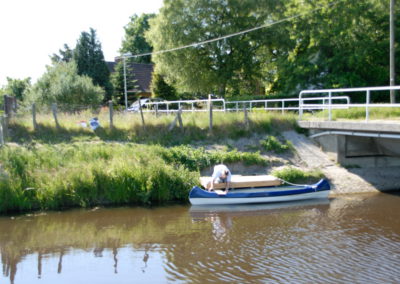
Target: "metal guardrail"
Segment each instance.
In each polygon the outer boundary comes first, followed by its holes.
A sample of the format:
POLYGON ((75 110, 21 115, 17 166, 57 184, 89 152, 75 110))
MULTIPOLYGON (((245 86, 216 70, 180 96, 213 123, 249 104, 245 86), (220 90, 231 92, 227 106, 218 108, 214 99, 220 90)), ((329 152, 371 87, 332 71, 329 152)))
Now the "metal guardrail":
POLYGON ((311 94, 327 94, 328 104, 328 120, 331 121, 332 119, 332 109, 336 107, 331 101, 337 97, 333 96, 331 95, 335 93, 365 92, 366 100, 366 104, 348 104, 348 108, 355 107, 365 107, 366 111, 366 121, 370 120, 369 119, 369 107, 400 107, 400 104, 370 104, 371 98, 371 91, 381 91, 400 90, 400 86, 387 86, 385 87, 374 87, 352 88, 331 89, 313 90, 304 90, 299 93, 299 102, 300 106, 299 111, 299 119, 302 119, 303 112, 306 108, 304 102, 308 98, 304 98, 304 95, 311 94))
MULTIPOLYGON (((303 101, 302 109, 313 110, 319 110, 328 109, 329 107, 327 103, 329 100, 325 97, 315 97, 311 98, 304 98, 300 100, 299 98, 275 99, 258 100, 236 101, 226 101, 223 99, 212 99, 213 107, 213 111, 235 111, 237 112, 245 110, 260 109, 274 111, 282 111, 282 113, 286 111, 299 111, 301 107, 299 102, 303 101), (304 101, 312 102, 314 103, 304 103, 304 101), (235 107, 226 107, 233 105, 235 107)), ((181 100, 175 101, 153 102, 146 103, 142 108, 142 112, 149 112, 172 113, 176 112, 180 109, 184 112, 204 112, 208 111, 208 106, 209 100, 206 99, 202 100, 181 100)), ((331 99, 332 100, 342 101, 345 103, 340 104, 336 104, 332 107, 341 109, 346 108, 350 105, 350 98, 347 96, 337 96, 331 99)))

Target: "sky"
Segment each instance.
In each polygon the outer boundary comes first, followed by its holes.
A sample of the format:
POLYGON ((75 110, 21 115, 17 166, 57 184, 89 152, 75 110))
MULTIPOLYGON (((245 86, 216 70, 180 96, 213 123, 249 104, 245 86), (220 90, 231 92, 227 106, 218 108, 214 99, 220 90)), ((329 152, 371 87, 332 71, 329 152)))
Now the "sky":
POLYGON ((82 31, 89 31, 90 27, 96 30, 98 40, 102 43, 102 48, 106 61, 113 61, 115 57, 119 55, 118 51, 124 37, 124 26, 128 24, 132 15, 146 13, 157 13, 162 6, 163 0, 66 0, 0 0, 0 87, 6 84, 6 78, 21 79, 31 77, 33 84, 46 70, 46 66, 51 63, 49 56, 55 53, 59 53, 59 49, 63 49, 64 43, 68 44, 70 48, 74 48, 82 31))

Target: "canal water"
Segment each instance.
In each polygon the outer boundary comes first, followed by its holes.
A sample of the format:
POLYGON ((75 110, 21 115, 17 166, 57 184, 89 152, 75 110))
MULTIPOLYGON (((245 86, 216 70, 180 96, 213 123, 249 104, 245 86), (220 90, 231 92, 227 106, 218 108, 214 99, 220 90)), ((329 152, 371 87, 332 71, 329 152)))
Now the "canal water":
POLYGON ((218 282, 241 283, 400 283, 400 194, 375 194, 371 195, 353 195, 328 200, 266 205, 211 207, 172 206, 153 208, 103 208, 0 217, 0 250, 2 271, 0 277, 0 283, 201 283, 218 282))

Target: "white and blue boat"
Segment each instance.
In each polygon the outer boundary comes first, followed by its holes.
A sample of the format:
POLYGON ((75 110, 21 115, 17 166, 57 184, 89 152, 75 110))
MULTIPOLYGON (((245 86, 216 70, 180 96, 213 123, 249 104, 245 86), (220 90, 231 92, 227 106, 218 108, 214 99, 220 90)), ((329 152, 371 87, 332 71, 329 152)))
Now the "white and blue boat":
POLYGON ((330 190, 330 184, 326 179, 322 179, 318 182, 311 185, 295 185, 281 186, 263 187, 241 188, 231 189, 225 194, 221 194, 218 190, 214 191, 208 191, 196 186, 192 188, 189 194, 189 200, 192 205, 212 205, 235 204, 246 204, 263 203, 282 202, 302 200, 327 198, 330 190))

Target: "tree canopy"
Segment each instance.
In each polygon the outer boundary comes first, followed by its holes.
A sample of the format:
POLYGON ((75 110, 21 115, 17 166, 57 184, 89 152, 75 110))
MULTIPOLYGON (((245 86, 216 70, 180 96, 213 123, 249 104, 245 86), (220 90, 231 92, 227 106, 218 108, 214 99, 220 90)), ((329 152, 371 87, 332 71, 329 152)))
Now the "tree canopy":
MULTIPOLYGON (((121 53, 141 54, 146 53, 151 53, 153 49, 145 37, 145 33, 149 28, 149 19, 155 18, 155 14, 143 14, 139 16, 135 14, 130 18, 130 22, 124 27, 125 32, 125 36, 122 42, 122 46, 120 50, 121 53)), ((131 60, 138 63, 151 63, 151 56, 145 56, 141 57, 133 58, 131 60)))
POLYGON ((73 57, 77 65, 78 75, 86 75, 93 79, 93 83, 98 85, 104 88, 107 95, 107 99, 111 99, 112 90, 112 86, 110 82, 110 73, 106 63, 104 59, 104 56, 102 51, 101 44, 97 38, 96 31, 93 29, 91 27, 89 32, 82 32, 73 53, 73 57))
POLYGON ((75 61, 69 62, 61 62, 47 67, 47 72, 42 75, 31 89, 27 96, 27 102, 34 102, 40 105, 49 105, 52 103, 75 105, 92 105, 96 106, 100 104, 104 96, 104 91, 100 86, 94 85, 91 78, 85 75, 78 75, 78 69, 75 61))
POLYGON ((23 101, 25 97, 31 86, 31 78, 19 79, 15 79, 8 77, 7 78, 7 85, 3 86, 0 91, 0 94, 5 95, 15 96, 17 100, 23 101))
MULTIPOLYGON (((256 27, 264 27, 252 31, 216 41, 169 52, 164 52, 153 55, 157 73, 163 76, 167 82, 177 87, 178 91, 182 91, 236 95, 257 94, 257 86, 271 94, 293 95, 306 88, 355 87, 363 86, 389 85, 389 2, 384 0, 342 1, 264 0, 260 1, 252 0, 165 0, 164 5, 157 16, 150 20, 150 29, 145 36, 156 52, 218 38, 256 27)), ((400 21, 396 21, 396 38, 400 38, 400 21)), ((400 70, 400 60, 396 55, 396 71, 400 70)), ((400 12, 399 5, 396 5, 396 15, 400 12)))

